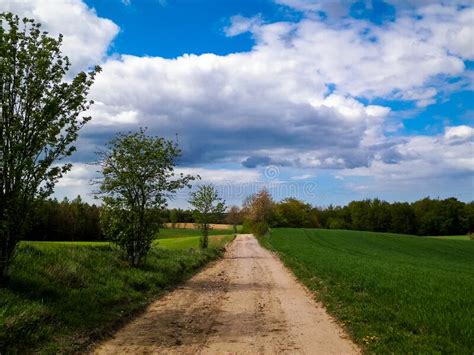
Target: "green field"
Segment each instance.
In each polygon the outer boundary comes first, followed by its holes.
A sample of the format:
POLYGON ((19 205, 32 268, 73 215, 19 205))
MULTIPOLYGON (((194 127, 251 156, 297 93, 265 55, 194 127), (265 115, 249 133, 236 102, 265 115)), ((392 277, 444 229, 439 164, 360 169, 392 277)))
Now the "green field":
MULTIPOLYGON (((196 249, 200 247, 199 246, 200 236, 192 236, 190 237, 168 238, 164 239, 156 240, 154 244, 167 249, 188 249, 192 248, 196 249)), ((214 248, 219 247, 231 241, 235 237, 232 235, 222 235, 220 236, 217 235, 213 236, 209 236, 209 246, 214 248)))
MULTIPOLYGON (((197 237, 201 235, 201 231, 198 229, 182 229, 162 228, 156 236, 159 239, 173 238, 180 237, 190 237, 195 236, 197 237)), ((219 229, 209 229, 209 235, 230 235, 234 234, 232 229, 217 230, 219 229)))
POLYGON ((470 241, 471 239, 469 235, 456 235, 452 236, 431 236, 427 238, 431 238, 440 239, 455 240, 468 240, 470 241))
POLYGON ((474 349, 474 243, 466 241, 424 238, 391 234, 335 230, 301 229, 282 229, 273 229, 271 236, 259 238, 263 245, 278 252, 282 259, 311 290, 316 291, 317 298, 323 302, 330 313, 337 317, 359 344, 369 352, 386 353, 443 353, 472 354, 474 349))
POLYGON ((153 246, 144 266, 140 268, 130 268, 119 258, 117 250, 108 242, 22 242, 11 270, 11 281, 8 288, 0 290, 0 353, 30 353, 34 351, 46 353, 72 353, 84 350, 88 344, 99 339, 128 319, 167 289, 189 277, 209 261, 217 258, 220 254, 219 248, 233 238, 229 235, 224 237, 211 237, 211 248, 205 252, 198 249, 199 237, 190 237, 160 240, 158 246, 153 246), (197 249, 191 252, 188 248, 197 249))

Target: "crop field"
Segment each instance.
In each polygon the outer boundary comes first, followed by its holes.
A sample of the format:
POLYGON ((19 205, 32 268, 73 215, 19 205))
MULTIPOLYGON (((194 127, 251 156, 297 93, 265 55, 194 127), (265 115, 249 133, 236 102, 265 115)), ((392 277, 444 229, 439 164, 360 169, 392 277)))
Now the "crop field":
POLYGON ((427 238, 431 238, 438 239, 455 240, 471 240, 471 237, 468 235, 455 235, 453 236, 431 236, 427 238))
MULTIPOLYGON (((198 237, 201 235, 201 231, 198 229, 194 229, 174 228, 176 229, 168 228, 163 228, 157 233, 156 238, 161 239, 169 238, 186 237, 198 237)), ((233 229, 219 229, 221 230, 213 229, 209 229, 209 235, 233 235, 233 229)))
POLYGON ((472 353, 474 346, 474 320, 472 316, 474 308, 474 242, 463 240, 450 240, 435 238, 426 238, 380 233, 334 230, 281 228, 272 230, 271 236, 259 238, 263 245, 277 252, 285 263, 306 286, 316 292, 317 297, 346 328, 355 340, 370 352, 385 353, 472 353))
POLYGON ((0 353, 37 351, 48 353, 62 352, 69 353, 84 350, 90 342, 99 339, 135 314, 164 291, 192 275, 209 261, 220 256, 220 248, 233 238, 231 235, 211 238, 210 248, 206 251, 198 250, 199 236, 161 240, 158 247, 153 246, 142 268, 131 268, 119 258, 118 251, 107 242, 22 242, 12 268, 9 288, 0 290, 0 353), (190 253, 187 248, 196 248, 190 253))

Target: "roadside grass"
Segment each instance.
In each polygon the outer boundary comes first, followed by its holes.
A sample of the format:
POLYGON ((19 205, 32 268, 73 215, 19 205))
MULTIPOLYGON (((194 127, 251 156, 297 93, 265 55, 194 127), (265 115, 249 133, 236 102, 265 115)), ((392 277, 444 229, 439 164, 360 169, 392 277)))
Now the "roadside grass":
MULTIPOLYGON (((156 236, 157 239, 173 238, 180 237, 197 237, 201 235, 201 230, 199 229, 169 228, 162 228, 156 236)), ((233 229, 209 229, 209 235, 230 235, 234 234, 233 229)), ((239 232, 240 225, 237 230, 239 232)))
MULTIPOLYGON (((170 238, 155 240, 154 244, 167 249, 176 249, 180 250, 193 248, 198 250, 199 246, 200 237, 196 236, 190 237, 170 238)), ((209 246, 212 248, 217 248, 221 247, 234 239, 234 235, 210 235, 209 238, 209 246)))
POLYGON ((143 267, 139 268, 130 268, 119 258, 117 250, 108 242, 25 242, 21 244, 11 270, 11 280, 8 288, 0 289, 0 354, 9 353, 72 353, 84 351, 89 344, 106 336, 118 326, 144 308, 151 300, 155 299, 165 290, 189 277, 208 262, 217 258, 221 253, 221 247, 231 240, 232 236, 212 238, 212 247, 205 251, 197 249, 191 250, 183 250, 196 244, 194 239, 183 242, 180 238, 166 240, 166 245, 153 246, 143 267))
POLYGON ((473 354, 474 343, 474 243, 470 243, 436 238, 425 238, 392 234, 336 230, 306 229, 282 229, 273 229, 270 236, 260 238, 260 242, 269 249, 277 251, 283 261, 307 287, 314 291, 317 297, 326 307, 346 328, 363 349, 371 353, 442 353, 473 354))

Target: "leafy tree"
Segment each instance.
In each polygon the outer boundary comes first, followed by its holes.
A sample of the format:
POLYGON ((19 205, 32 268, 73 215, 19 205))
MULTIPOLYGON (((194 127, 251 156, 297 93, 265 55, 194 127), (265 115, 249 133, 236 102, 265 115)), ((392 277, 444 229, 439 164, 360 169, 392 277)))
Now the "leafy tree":
POLYGON ((318 227, 319 225, 317 214, 310 205, 299 200, 294 198, 287 198, 275 205, 275 212, 279 225, 287 227, 318 227))
POLYGON ((156 216, 156 210, 165 207, 167 197, 184 187, 190 187, 190 182, 196 178, 189 175, 180 174, 176 176, 174 169, 181 152, 177 145, 172 141, 157 137, 147 136, 146 130, 141 128, 138 132, 126 135, 120 134, 108 144, 108 150, 100 154, 100 164, 103 177, 98 194, 103 199, 103 206, 101 216, 101 221, 105 235, 119 246, 123 250, 130 265, 137 266, 141 264, 149 251, 153 238, 159 227, 159 220, 156 216))
POLYGON ((20 21, 19 17, 10 13, 0 13, 0 145, 0 283, 4 283, 7 278, 8 268, 13 257, 16 246, 26 233, 28 216, 35 198, 43 198, 51 194, 55 184, 61 176, 71 168, 71 164, 57 164, 59 160, 72 154, 76 148, 71 145, 77 138, 78 132, 91 117, 80 117, 81 113, 87 110, 92 102, 87 100, 87 94, 96 74, 101 69, 97 67, 87 74, 82 72, 66 83, 64 78, 70 67, 69 59, 61 54, 62 35, 55 39, 48 36, 34 20, 24 19, 20 21))
POLYGON ((469 202, 471 203, 467 203, 464 207, 464 222, 465 230, 470 234, 474 232, 474 202, 469 202))
POLYGON ((35 201, 32 210, 28 231, 23 239, 30 240, 35 240, 90 241, 103 240, 103 235, 100 227, 99 214, 99 207, 84 202, 78 195, 74 200, 70 201, 66 198, 59 202, 56 200, 40 199, 35 201))
POLYGON ((264 235, 268 231, 270 226, 274 221, 275 215, 274 210, 275 204, 269 192, 265 187, 259 192, 249 196, 245 199, 243 206, 243 210, 247 220, 245 224, 249 224, 252 232, 253 233, 259 236, 264 235))
POLYGON ((229 210, 226 217, 226 222, 232 225, 233 227, 234 233, 237 233, 237 225, 241 224, 242 222, 242 215, 241 211, 239 207, 234 205, 229 210))
POLYGON ((213 185, 209 184, 200 186, 197 191, 191 193, 191 197, 189 203, 193 206, 195 214, 196 221, 201 225, 202 235, 200 242, 202 248, 208 248, 208 240, 209 224, 214 216, 221 214, 225 211, 225 202, 219 196, 217 191, 213 185))
POLYGON ((390 231, 395 233, 408 234, 412 234, 416 232, 416 225, 415 214, 413 208, 407 203, 393 203, 390 208, 391 218, 391 226, 390 231))

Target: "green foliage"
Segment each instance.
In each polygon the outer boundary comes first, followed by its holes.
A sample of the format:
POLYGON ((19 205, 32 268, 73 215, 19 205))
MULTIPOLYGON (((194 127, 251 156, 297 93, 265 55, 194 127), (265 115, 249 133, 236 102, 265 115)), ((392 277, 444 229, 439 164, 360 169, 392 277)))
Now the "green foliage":
MULTIPOLYGON (((146 305, 171 286, 183 280, 202 267, 205 263, 218 257, 220 253, 218 249, 212 248, 202 251, 179 250, 182 243, 179 238, 167 240, 169 249, 152 247, 143 268, 130 268, 119 257, 110 243, 40 242, 29 242, 21 243, 11 269, 11 281, 8 288, 0 289, 0 353, 74 353, 83 352, 89 343, 107 335, 114 328, 146 305)), ((216 247, 221 247, 225 240, 215 242, 216 247)))
POLYGON ((159 227, 159 218, 156 218, 156 210, 166 206, 166 198, 179 189, 188 186, 195 177, 182 175, 176 176, 174 169, 177 159, 180 155, 180 150, 174 142, 157 137, 147 136, 143 128, 137 132, 126 135, 120 134, 108 144, 109 150, 100 154, 100 162, 103 178, 100 182, 100 189, 99 194, 103 201, 103 207, 101 213, 101 221, 104 234, 122 249, 126 258, 130 265, 137 266, 141 264, 149 251, 153 239, 159 227))
POLYGON ((305 228, 310 227, 320 227, 332 229, 347 229, 423 235, 456 235, 468 233, 474 229, 474 202, 464 203, 454 198, 450 198, 442 200, 435 200, 426 198, 410 204, 397 202, 391 204, 377 199, 371 199, 350 202, 347 206, 341 207, 331 205, 323 209, 314 208, 304 202, 291 198, 274 204, 273 211, 274 218, 269 220, 272 226, 305 228))
POLYGON ((77 138, 78 132, 90 118, 79 116, 92 104, 87 98, 89 89, 101 68, 97 67, 87 74, 82 72, 66 82, 64 79, 70 67, 69 59, 61 54, 62 35, 57 39, 49 37, 47 33, 41 31, 40 25, 29 19, 20 20, 18 16, 8 13, 0 13, 0 115, 0 282, 5 281, 9 265, 18 242, 24 235, 27 228, 27 218, 34 199, 50 195, 55 184, 61 176, 71 168, 71 164, 55 164, 59 160, 72 154, 76 148, 71 145, 77 138))
POLYGON ((177 209, 172 209, 170 212, 169 219, 170 217, 170 221, 172 224, 172 228, 175 228, 175 226, 178 221, 178 213, 177 209))
POLYGON ((307 229, 273 229, 270 237, 259 239, 263 244, 277 251, 283 260, 308 287, 313 290, 329 311, 339 319, 351 333, 355 340, 371 353, 444 353, 469 354, 474 348, 474 322, 470 310, 474 309, 474 245, 471 241, 449 240, 366 232, 307 229))
POLYGON ((189 210, 184 210, 179 208, 175 208, 173 209, 165 209, 161 211, 162 216, 162 220, 164 223, 169 222, 173 223, 173 220, 175 220, 174 224, 175 223, 193 223, 195 222, 194 218, 193 211, 189 210), (171 215, 174 214, 174 216, 171 215))
POLYGON ((66 198, 60 202, 56 200, 47 200, 41 199, 34 202, 32 213, 30 220, 30 226, 24 238, 26 240, 73 241, 95 241, 104 239, 99 220, 99 207, 83 202, 79 196, 71 201, 66 198))
POLYGON ((258 236, 264 235, 268 232, 270 225, 276 225, 275 204, 268 190, 264 188, 257 193, 249 196, 244 201, 242 211, 244 215, 244 230, 250 230, 250 232, 258 236))
POLYGON ((255 236, 260 237, 266 235, 270 230, 270 229, 269 225, 265 222, 252 222, 251 225, 251 231, 255 236))
POLYGON ((189 202, 193 207, 196 221, 201 225, 202 234, 201 243, 202 248, 208 248, 208 237, 209 225, 215 217, 223 214, 225 210, 225 202, 219 197, 218 192, 213 185, 208 184, 199 186, 198 190, 191 193, 191 197, 189 202))
POLYGON ((316 228, 320 226, 318 215, 318 210, 312 208, 312 206, 294 198, 288 198, 275 205, 276 224, 283 227, 312 227, 316 228))

